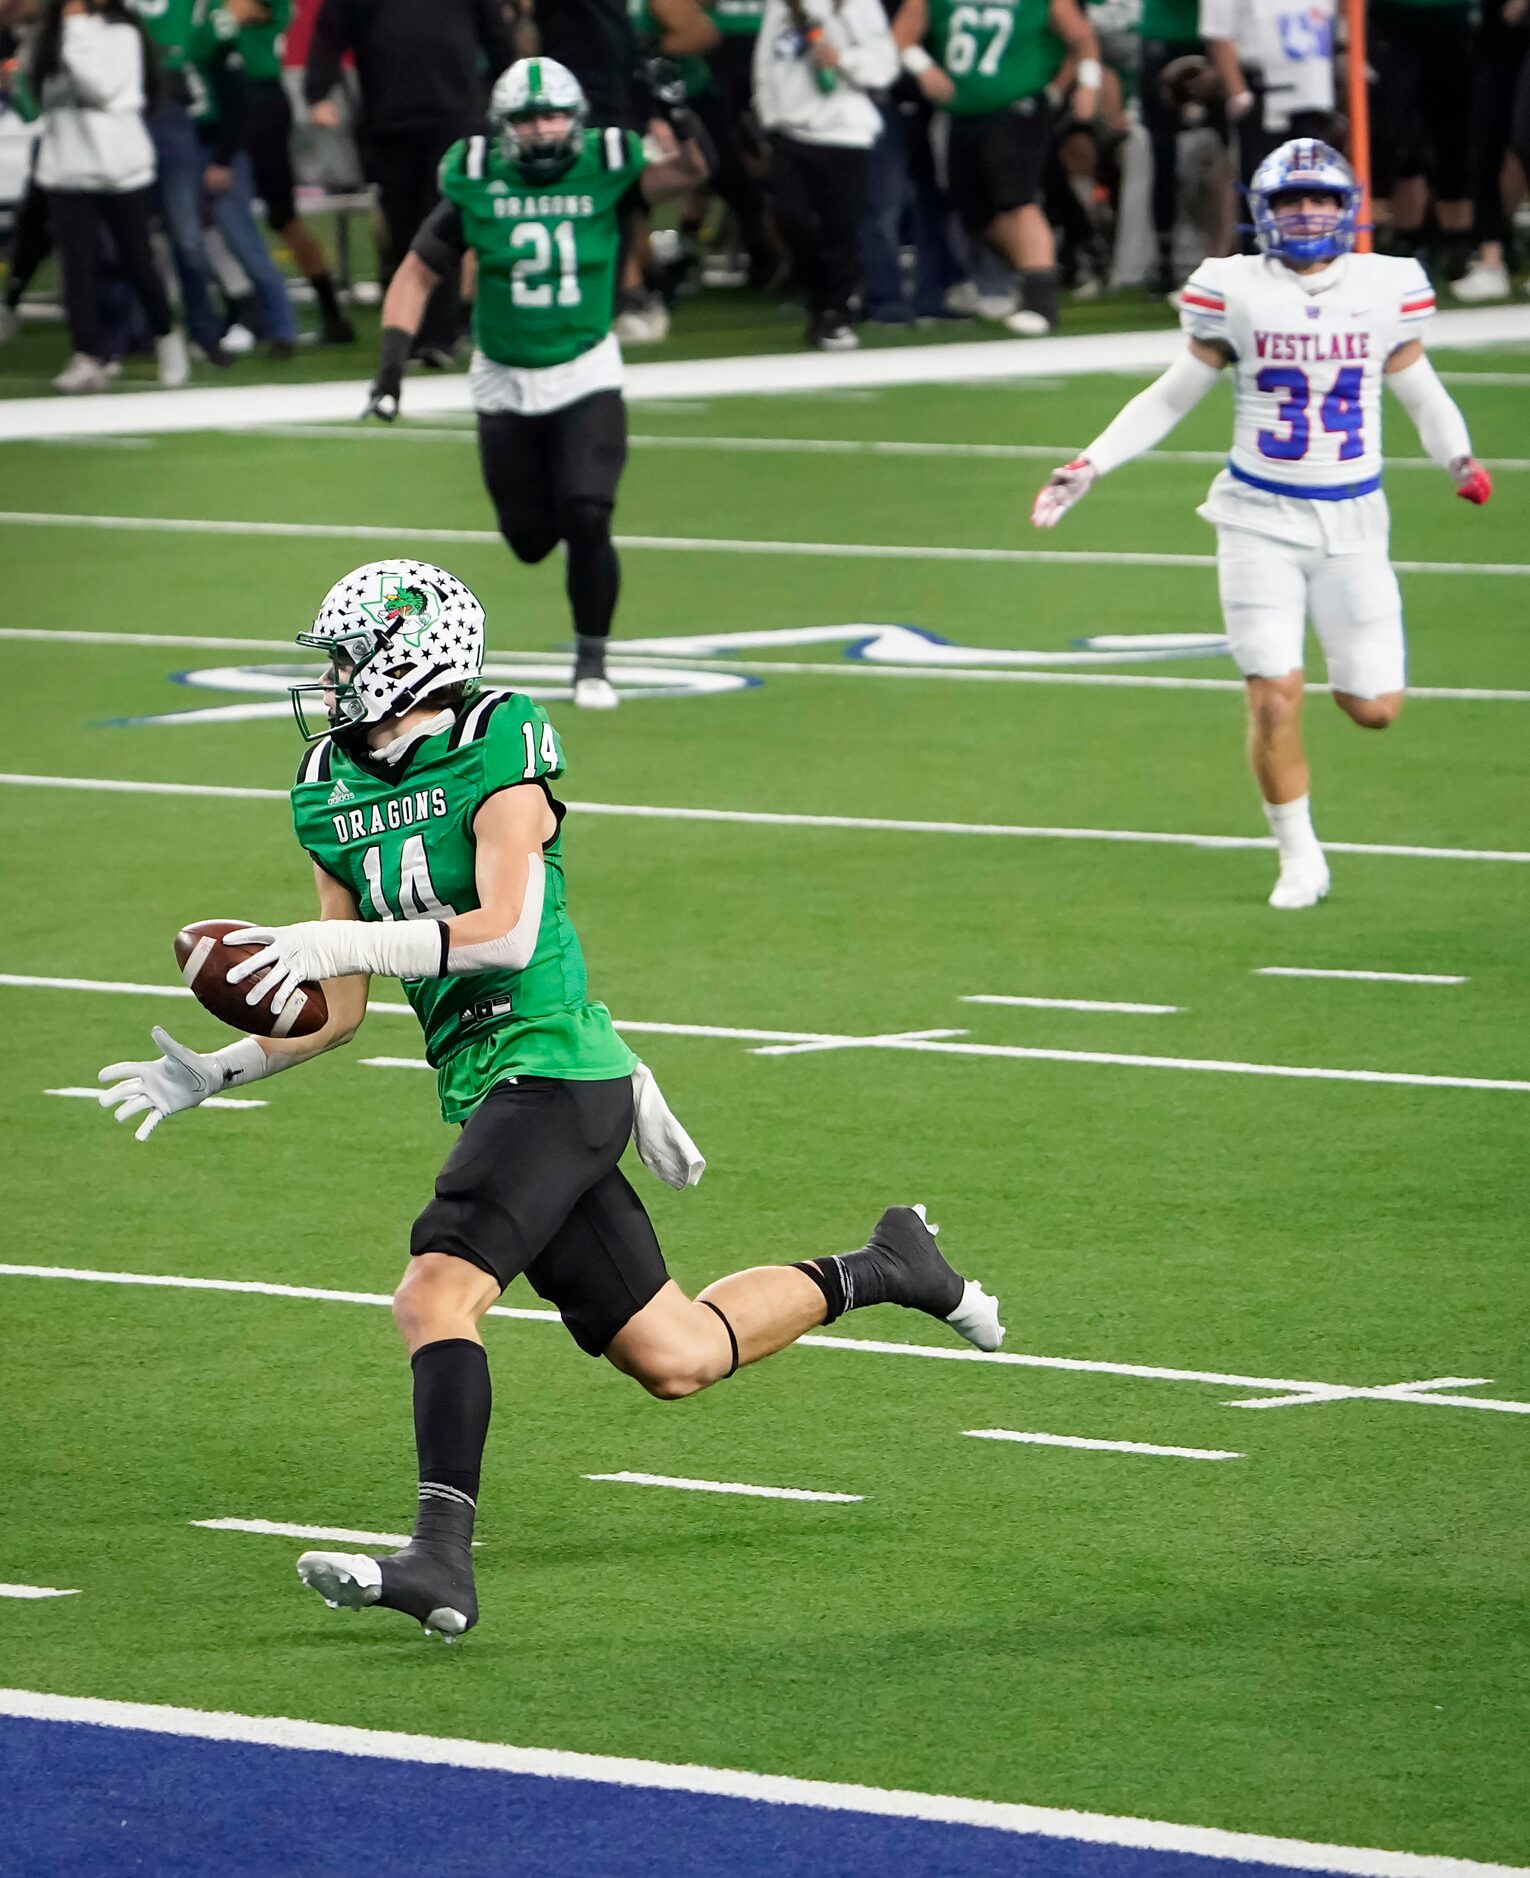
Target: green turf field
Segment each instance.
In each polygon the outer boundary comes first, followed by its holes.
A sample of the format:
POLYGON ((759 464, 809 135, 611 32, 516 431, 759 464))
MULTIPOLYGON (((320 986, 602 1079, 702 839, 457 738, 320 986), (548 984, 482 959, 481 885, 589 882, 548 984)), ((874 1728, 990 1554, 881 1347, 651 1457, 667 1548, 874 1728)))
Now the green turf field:
MULTIPOLYGON (((1526 1280, 1527 534, 1530 349, 1437 355, 1499 480, 1494 506, 1469 512, 1432 466, 1397 467, 1389 488, 1409 618, 1415 686, 1513 695, 1419 696, 1387 736, 1361 734, 1320 695, 1308 707, 1318 832, 1339 844, 1466 853, 1336 852, 1332 901, 1309 914, 1272 914, 1267 850, 1088 838, 1088 831, 1261 837, 1227 659, 883 672, 828 642, 645 662, 759 682, 581 717, 552 703, 569 755, 568 879, 593 979, 710 1160, 701 1188, 677 1197, 637 1172, 680 1282, 860 1244, 885 1203, 926 1199, 956 1259, 1001 1295, 1017 1365, 809 1346, 682 1405, 656 1405, 540 1320, 487 1325, 497 1400, 480 1517, 482 1628, 447 1652, 402 1620, 335 1616, 297 1586, 297 1540, 193 1527, 223 1518, 398 1532, 414 1504, 407 1374, 384 1309, 311 1298, 0 1276, 8 1429, 0 1454, 0 1580, 78 1589, 74 1599, 0 1603, 0 1680, 20 1688, 279 1715, 952 1793, 1511 1863, 1530 1861, 1526 1280), (756 1500, 587 1481, 618 1470, 862 1495, 854 1504, 756 1500), (1227 1461, 975 1440, 978 1429, 1237 1453, 1227 1461), (578 804, 783 813, 795 824, 578 813, 578 804), (1245 1410, 1239 1402, 1439 1380, 1441 1401, 1350 1396, 1245 1410), (1268 966, 1441 975, 1453 984, 1262 976, 1268 966), (1173 1006, 1127 1013, 963 1002, 1000 996, 1173 1006), (1414 1075, 1415 1083, 1272 1076, 1272 1065, 1414 1075), (705 1028, 839 1043, 782 1056, 705 1028)), ((309 918, 311 890, 280 799, 201 791, 285 791, 297 759, 291 720, 122 721, 275 701, 285 642, 345 568, 395 547, 443 560, 485 599, 494 651, 557 691, 567 627, 556 564, 524 571, 493 541, 469 432, 440 420, 410 432, 215 433, 0 447, 0 543, 10 592, 4 975, 172 987, 171 934, 190 917, 309 918), (185 794, 49 789, 23 777, 180 783, 185 794), (6 521, 18 515, 201 522, 201 531, 6 521)), ((1025 519, 1048 458, 849 448, 876 443, 1080 447, 1134 385, 1102 378, 639 406, 621 508, 628 638, 905 624, 990 653, 1064 653, 1088 636, 1217 631, 1214 573, 1210 531, 1192 514, 1212 466, 1162 455, 1113 476, 1050 538, 1025 519)), ((204 1049, 227 1038, 189 1001, 0 981, 10 1263, 386 1294, 447 1139, 426 1074, 363 1061, 421 1054, 409 1018, 375 1014, 352 1049, 255 1092, 269 1106, 174 1117, 143 1147, 72 1090, 145 1047, 151 1022, 204 1049)), ((936 1326, 889 1310, 851 1317, 828 1337, 946 1347, 936 1326)), ((1220 392, 1171 439, 1171 451, 1216 451, 1230 419, 1220 392)), ((1394 450, 1419 448, 1394 409, 1394 450)))

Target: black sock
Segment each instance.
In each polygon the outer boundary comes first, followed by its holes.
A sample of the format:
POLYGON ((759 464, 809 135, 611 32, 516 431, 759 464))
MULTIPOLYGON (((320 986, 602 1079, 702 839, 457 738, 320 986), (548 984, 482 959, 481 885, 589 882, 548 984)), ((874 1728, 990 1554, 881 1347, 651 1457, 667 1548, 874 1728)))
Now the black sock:
POLYGON ((1020 276, 1020 299, 1023 308, 1043 316, 1053 328, 1058 324, 1058 269, 1052 268, 1024 269, 1020 276))
POLYGON ((605 677, 605 660, 608 641, 604 635, 591 635, 580 633, 576 635, 576 679, 605 677))
POLYGON ((576 634, 581 638, 604 639, 609 635, 620 592, 620 565, 617 552, 607 531, 597 538, 581 533, 567 539, 566 589, 576 634))
POLYGON ((461 1338, 440 1340, 423 1346, 412 1356, 414 1417, 419 1468, 420 1494, 414 1540, 455 1546, 470 1543, 479 1486, 481 1463, 491 1412, 491 1387, 486 1353, 480 1343, 461 1338))
POLYGON ((833 1324, 847 1307, 846 1288, 839 1259, 827 1258, 821 1261, 800 1261, 793 1268, 802 1272, 814 1282, 824 1295, 826 1307, 825 1324, 833 1324))
POLYGON ((341 306, 331 275, 326 271, 309 277, 323 318, 329 321, 339 320, 342 316, 341 306))

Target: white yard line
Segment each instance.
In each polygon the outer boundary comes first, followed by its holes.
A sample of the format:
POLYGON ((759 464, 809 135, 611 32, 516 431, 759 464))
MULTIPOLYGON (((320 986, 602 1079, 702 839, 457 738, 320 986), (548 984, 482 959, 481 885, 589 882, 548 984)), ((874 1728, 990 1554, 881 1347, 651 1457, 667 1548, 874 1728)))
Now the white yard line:
POLYGON ((634 1472, 584 1474, 589 1481, 634 1484, 672 1489, 775 1499, 840 1503, 860 1503, 866 1496, 788 1488, 772 1487, 634 1472))
MULTIPOLYGON (((586 801, 569 804, 576 813, 626 818, 773 827, 792 827, 994 838, 1073 840, 1175 846, 1224 851, 1274 850, 1273 837, 919 820, 672 806, 596 803, 586 801)), ((94 792, 258 800, 288 803, 290 791, 283 789, 0 772, 0 786, 37 787, 94 792)), ((1347 842, 1324 838, 1324 848, 1330 852, 1385 857, 1530 864, 1530 850, 1464 849, 1404 844, 1347 842)))
POLYGON ((409 1542, 409 1535, 278 1522, 256 1519, 221 1518, 188 1522, 192 1526, 210 1530, 337 1542, 349 1544, 403 1546, 409 1542))
MULTIPOLYGON (((948 680, 1242 694, 1243 680, 1010 667, 910 665, 850 658, 820 662, 693 657, 681 650, 671 655, 658 641, 644 641, 645 657, 683 658, 688 669, 769 677, 792 676, 948 680)), ((0 626, 0 641, 178 649, 273 651, 293 655, 293 641, 236 637, 0 626)), ((1530 690, 1508 688, 1412 686, 1409 701, 1487 701, 1530 702, 1530 690)), ((551 671, 567 672, 568 655, 562 652, 490 651, 489 660, 512 660, 519 665, 546 665, 551 671)), ((618 687, 626 670, 618 642, 611 669, 618 687)), ((1331 691, 1330 685, 1314 682, 1305 687, 1312 695, 1331 691)))
POLYGON ((1053 1447, 1215 1461, 1247 1458, 1237 1451, 1207 1450, 1188 1447, 997 1429, 962 1431, 967 1436, 980 1439, 1053 1447))
POLYGON ((23 1600, 39 1600, 80 1595, 78 1590, 19 1584, 0 1583, 0 1598, 23 1600))
MULTIPOLYGON (((1304 1403, 1368 1396, 1378 1399, 1530 1415, 1530 1403, 1418 1393, 1428 1385, 1413 1383, 1376 1388, 1282 1378, 1254 1377, 1224 1372, 1031 1354, 1014 1351, 984 1352, 967 1345, 919 1345, 856 1337, 809 1334, 797 1340, 797 1347, 1114 1376, 1140 1380, 1191 1383, 1265 1393, 1276 1392, 1304 1403)), ((0 1264, 0 1277, 200 1291, 389 1308, 393 1300, 388 1295, 250 1281, 24 1264, 0 1264)), ((490 1307, 489 1316, 556 1325, 562 1321, 555 1311, 500 1306, 490 1307)))
MULTIPOLYGON (((49 1096, 91 1100, 100 1103, 104 1085, 94 1087, 74 1086, 44 1089, 43 1093, 49 1096)), ((230 1109, 259 1109, 267 1106, 266 1100, 240 1099, 217 1097, 206 1097, 200 1106, 211 1108, 230 1109)))
POLYGON ((759 1056, 782 1056, 851 1049, 910 1041, 950 1038, 966 1036, 968 1032, 962 1029, 934 1029, 880 1034, 875 1036, 852 1036, 828 1038, 817 1038, 789 1043, 780 1043, 756 1048, 750 1053, 759 1056))
MULTIPOLYGON (((613 540, 624 550, 797 558, 824 558, 1020 565, 1037 564, 1193 568, 1215 568, 1215 555, 1142 551, 1027 549, 893 543, 850 543, 768 539, 643 535, 618 535, 613 540)), ((464 545, 498 546, 502 538, 493 530, 288 521, 116 515, 0 510, 0 526, 249 537, 397 542, 416 541, 464 545)), ((1401 573, 1520 577, 1530 574, 1530 563, 1396 561, 1392 564, 1401 573)))
MULTIPOLYGON (((1232 1059, 1207 1059, 962 1042, 940 1039, 957 1033, 908 1032, 866 1035, 767 1030, 614 1018, 613 1024, 622 1033, 684 1036, 825 1049, 871 1049, 1006 1060, 1032 1060, 1186 1072, 1220 1073, 1288 1079, 1463 1089, 1490 1092, 1530 1093, 1530 1081, 1434 1073, 1287 1065, 1232 1059)), ((0 986, 92 991, 143 996, 187 996, 187 988, 0 973, 0 986)), ((426 1070, 430 1067, 423 1057, 381 1055, 359 1059, 363 1066, 390 1069, 426 1070)), ((382 1014, 407 1014, 409 1006, 376 1004, 368 1008, 382 1014)), ((754 1051, 760 1055, 794 1054, 790 1048, 754 1051)))
MULTIPOLYGON (((750 1055, 782 1056, 823 1049, 862 1049, 947 1054, 974 1058, 1045 1061, 1195 1073, 1220 1073, 1269 1078, 1463 1089, 1487 1092, 1530 1093, 1530 1080, 1467 1077, 1441 1073, 1404 1072, 1274 1064, 1232 1059, 1198 1059, 1139 1054, 921 1040, 919 1033, 838 1036, 788 1033, 791 1046, 753 1050, 750 1055)), ((429 1070, 425 1058, 387 1056, 360 1059, 365 1067, 429 1070)), ((748 1038, 755 1033, 725 1031, 714 1027, 663 1026, 667 1034, 748 1038)), ((653 1027, 612 1020, 618 1030, 635 1032, 653 1027)))
POLYGON ((1469 982, 1468 976, 1407 972, 1273 966, 1253 969, 1253 975, 1280 977, 1440 985, 1461 985, 1469 982))
POLYGON ((993 1006, 1067 1010, 1071 1011, 1134 1014, 1177 1014, 1182 1007, 1162 1004, 1066 998, 987 994, 971 994, 962 996, 961 1002, 993 1006))
POLYGON ((1354 1878, 1527 1878, 1526 1870, 1444 1856, 1319 1843, 1227 1830, 1015 1803, 880 1788, 695 1765, 684 1765, 457 1738, 378 1731, 303 1720, 0 1689, 0 1714, 21 1719, 125 1729, 200 1740, 241 1742, 292 1750, 324 1752, 407 1764, 458 1767, 660 1791, 697 1793, 770 1805, 809 1806, 829 1811, 936 1822, 1068 1841, 1239 1861, 1354 1878))
MULTIPOLYGON (((1076 445, 775 437, 633 433, 627 438, 630 447, 685 452, 733 454, 864 456, 913 460, 1036 461, 1065 462, 1076 453, 1076 445)), ((393 442, 403 439, 428 443, 476 444, 476 431, 468 426, 442 427, 403 425, 390 428, 377 424, 271 424, 225 433, 277 440, 365 440, 393 442)), ((1155 449, 1141 453, 1143 459, 1194 465, 1220 466, 1227 462, 1227 450, 1155 449)), ((1430 457, 1388 456, 1386 470, 1439 470, 1430 457)), ((1530 471, 1528 458, 1481 458, 1490 470, 1506 472, 1530 471)))

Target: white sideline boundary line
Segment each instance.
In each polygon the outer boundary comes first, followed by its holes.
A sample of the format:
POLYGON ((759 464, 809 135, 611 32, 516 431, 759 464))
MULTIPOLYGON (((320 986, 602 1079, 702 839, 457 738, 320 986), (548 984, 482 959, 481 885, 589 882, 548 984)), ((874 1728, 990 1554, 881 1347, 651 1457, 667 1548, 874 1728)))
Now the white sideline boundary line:
POLYGON ((764 1486, 624 1471, 622 1472, 585 1474, 582 1478, 594 1482, 634 1484, 687 1491, 708 1492, 716 1494, 828 1503, 862 1503, 865 1495, 764 1486))
POLYGON ((1470 982, 1466 975, 1458 975, 1351 969, 1334 969, 1285 966, 1268 966, 1252 969, 1252 975, 1309 979, 1441 985, 1461 985, 1470 982))
POLYGON ((409 1543, 409 1535, 269 1521, 258 1519, 219 1518, 187 1522, 192 1526, 208 1530, 358 1544, 403 1546, 409 1543))
POLYGON ((1091 1843, 1269 1864, 1294 1870, 1344 1874, 1346 1878, 1528 1878, 1525 1869, 1444 1856, 1323 1844, 1220 1829, 946 1795, 937 1795, 734 1770, 357 1728, 282 1717, 255 1716, 0 1688, 0 1714, 20 1719, 121 1729, 402 1762, 710 1795, 738 1800, 900 1818, 1091 1843))
MULTIPOLYGON (((695 807, 600 803, 584 801, 568 805, 578 813, 637 819, 687 821, 771 827, 791 827, 1002 838, 1096 841, 1234 851, 1273 851, 1277 845, 1273 837, 1008 824, 971 823, 695 807)), ((0 771, 0 786, 35 787, 96 792, 288 802, 288 790, 258 787, 60 776, 0 771)), ((1530 864, 1530 850, 1462 849, 1407 844, 1346 842, 1324 838, 1326 851, 1366 856, 1530 864)))
MULTIPOLYGON (((986 384, 1098 373, 1157 373, 1185 347, 1177 327, 1125 333, 878 348, 842 355, 803 353, 627 364, 623 391, 629 403, 940 384, 986 384)), ((0 402, 0 440, 119 435, 143 436, 177 431, 251 427, 265 422, 351 420, 364 408, 368 387, 364 379, 309 384, 195 388, 60 400, 31 396, 0 402)), ((1514 305, 1443 311, 1431 323, 1430 342, 1438 348, 1465 348, 1530 341, 1530 309, 1514 305)), ((467 374, 452 374, 433 380, 411 380, 406 403, 410 416, 469 413, 472 404, 467 374)), ((1473 379, 1522 385, 1525 376, 1489 373, 1473 379)))
MULTIPOLYGON (((616 535, 612 539, 622 550, 750 556, 970 563, 1008 565, 1046 564, 1184 568, 1215 568, 1215 555, 1145 551, 1030 549, 897 543, 852 543, 748 538, 644 535, 616 535)), ((0 526, 292 539, 351 540, 391 542, 416 541, 462 545, 499 546, 502 537, 490 530, 356 524, 0 510, 0 526)), ((1530 574, 1530 563, 1393 561, 1398 573, 1522 577, 1530 574)))
MULTIPOLYGON (((1037 1355, 1012 1351, 983 1352, 969 1346, 921 1345, 845 1336, 809 1335, 797 1339, 796 1347, 979 1363, 999 1366, 1109 1375, 1140 1380, 1195 1383, 1267 1393, 1273 1391, 1303 1402, 1335 1401, 1363 1397, 1530 1415, 1530 1404, 1504 1400, 1422 1393, 1432 1385, 1416 1382, 1376 1387, 1245 1376, 1222 1372, 1037 1355)), ((148 1274, 40 1265, 0 1263, 0 1276, 219 1292, 391 1308, 391 1296, 266 1282, 148 1274)), ((525 1322, 560 1323, 558 1312, 494 1305, 487 1314, 525 1322)), ((1476 1387, 1492 1379, 1470 1379, 1476 1387)), ((1458 1386, 1469 1379, 1449 1379, 1458 1386)), ((1242 1400, 1224 1405, 1243 1406, 1242 1400)))
MULTIPOLYGON (((1242 679, 1218 679, 1057 668, 910 665, 850 659, 816 662, 693 657, 667 651, 650 639, 644 657, 682 660, 687 670, 766 676, 871 677, 917 680, 950 680, 1242 694, 1242 679)), ((37 643, 83 644, 148 648, 295 652, 293 641, 224 636, 163 634, 66 629, 0 627, 0 639, 37 643)), ((1530 690, 1507 688, 1410 686, 1409 701, 1429 700, 1530 702, 1530 690)), ((568 653, 489 649, 488 658, 523 665, 545 665, 551 670, 566 674, 568 653)), ((626 666, 620 648, 613 656, 611 669, 618 686, 626 666)), ((1328 683, 1312 682, 1305 688, 1312 694, 1332 692, 1328 683)))
POLYGON ((1123 1440, 1112 1440, 1000 1429, 975 1429, 962 1431, 965 1436, 984 1440, 1075 1449, 1213 1461, 1247 1458, 1245 1454, 1235 1451, 1209 1450, 1180 1446, 1154 1444, 1123 1440))
POLYGON ((20 1600, 41 1600, 80 1595, 79 1590, 9 1583, 0 1583, 0 1598, 20 1600))

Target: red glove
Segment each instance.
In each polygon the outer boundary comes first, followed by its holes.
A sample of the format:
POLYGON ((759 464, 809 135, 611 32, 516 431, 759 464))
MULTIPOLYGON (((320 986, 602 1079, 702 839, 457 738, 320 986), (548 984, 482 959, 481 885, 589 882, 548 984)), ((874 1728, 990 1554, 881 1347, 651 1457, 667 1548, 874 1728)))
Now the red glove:
POLYGON ((1493 492, 1492 478, 1488 470, 1474 459, 1467 457, 1453 466, 1457 482, 1456 494, 1462 499, 1479 506, 1484 505, 1489 501, 1493 492))

